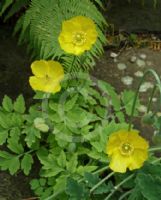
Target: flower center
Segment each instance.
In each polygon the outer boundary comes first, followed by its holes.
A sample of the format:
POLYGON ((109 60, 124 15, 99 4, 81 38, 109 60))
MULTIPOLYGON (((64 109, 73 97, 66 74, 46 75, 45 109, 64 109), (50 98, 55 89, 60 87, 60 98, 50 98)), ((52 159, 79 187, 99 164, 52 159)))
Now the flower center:
POLYGON ((124 155, 131 155, 132 154, 134 149, 132 145, 128 143, 122 143, 120 147, 121 154, 124 155))
POLYGON ((80 32, 75 32, 73 35, 73 40, 72 38, 73 44, 74 44, 78 46, 80 46, 84 44, 86 40, 86 33, 82 32, 84 31, 78 31, 80 32))

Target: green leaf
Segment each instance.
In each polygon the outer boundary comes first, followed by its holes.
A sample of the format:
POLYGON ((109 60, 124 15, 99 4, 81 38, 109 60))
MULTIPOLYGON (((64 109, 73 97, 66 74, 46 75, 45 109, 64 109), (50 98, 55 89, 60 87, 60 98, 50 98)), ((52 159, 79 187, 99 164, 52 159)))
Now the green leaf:
POLYGON ((144 197, 148 200, 158 200, 158 196, 159 198, 161 195, 161 188, 160 190, 161 182, 161 178, 159 177, 153 177, 150 175, 142 173, 143 174, 139 174, 137 178, 137 183, 139 186, 141 192, 144 197))
POLYGON ((35 143, 37 138, 39 138, 40 140, 41 136, 40 131, 31 126, 32 127, 26 127, 26 130, 25 128, 24 133, 26 133, 26 135, 25 140, 29 148, 30 147, 31 147, 33 143, 35 143))
POLYGON ((11 99, 6 95, 5 95, 3 99, 2 104, 3 108, 8 112, 12 112, 13 108, 13 104, 11 99))
POLYGON ((57 159, 58 165, 63 168, 65 168, 66 164, 66 153, 65 155, 64 151, 61 151, 60 155, 57 159))
POLYGON ((13 0, 5 0, 3 6, 2 4, 2 9, 0 11, 0 16, 2 16, 2 15, 6 10, 13 2, 13 0))
POLYGON ((14 110, 19 113, 23 114, 24 113, 26 108, 25 109, 25 104, 24 97, 21 95, 20 94, 14 103, 14 110))
POLYGON ((8 130, 2 130, 4 131, 0 131, 0 145, 3 145, 6 141, 6 140, 8 137, 8 130))
POLYGON ((119 111, 121 106, 119 97, 115 91, 115 89, 109 84, 103 81, 98 81, 98 84, 99 88, 109 96, 111 97, 112 105, 113 106, 115 111, 119 111))
POLYGON ((54 191, 60 192, 59 191, 65 190, 67 181, 68 175, 63 175, 59 176, 56 180, 56 184, 54 186, 54 191))
POLYGON ((0 126, 4 128, 5 129, 9 129, 11 125, 11 115, 2 113, 1 111, 0 114, 0 126))
POLYGON ((25 175, 28 175, 31 169, 33 162, 34 162, 32 156, 29 154, 25 154, 21 162, 21 169, 23 170, 25 175))
MULTIPOLYGON (((131 115, 132 108, 134 100, 135 94, 136 93, 130 90, 130 91, 125 90, 122 94, 122 100, 124 104, 126 112, 127 115, 131 115)), ((139 107, 139 100, 137 99, 135 110, 134 115, 135 113, 135 117, 137 114, 138 113, 136 108, 139 107)))
POLYGON ((17 137, 13 137, 8 139, 8 143, 7 147, 13 152, 17 154, 20 154, 24 152, 24 148, 23 148, 22 144, 18 143, 18 138, 17 137))
POLYGON ((40 187, 40 183, 38 179, 32 179, 30 183, 32 191, 33 190, 34 190, 40 187))
POLYGON ((72 109, 76 103, 77 99, 78 99, 78 95, 74 95, 76 96, 72 97, 72 99, 71 99, 65 103, 65 111, 68 111, 72 109))
POLYGON ((71 178, 68 178, 67 180, 66 193, 70 196, 71 196, 73 200, 87 200, 87 197, 89 200, 89 197, 88 197, 86 189, 85 189, 84 185, 80 184, 77 183, 77 181, 71 178))
POLYGON ((85 172, 91 172, 97 169, 97 166, 91 166, 93 165, 89 166, 79 166, 77 169, 77 173, 83 176, 85 172))
POLYGON ((19 157, 8 153, 9 152, 1 151, 0 152, 0 164, 1 170, 6 170, 8 169, 11 175, 15 174, 20 168, 20 164, 19 157))
POLYGON ((78 159, 76 154, 75 154, 71 157, 70 161, 67 162, 66 167, 67 165, 67 170, 71 172, 72 173, 74 173, 76 170, 78 164, 78 160, 76 159, 78 159))

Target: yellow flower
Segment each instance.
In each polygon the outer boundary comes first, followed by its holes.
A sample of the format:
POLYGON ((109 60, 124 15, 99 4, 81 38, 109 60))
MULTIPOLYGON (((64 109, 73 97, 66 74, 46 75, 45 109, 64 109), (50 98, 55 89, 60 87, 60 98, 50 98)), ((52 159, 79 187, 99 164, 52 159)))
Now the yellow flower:
POLYGON ((136 130, 126 131, 128 130, 120 130, 110 135, 108 140, 107 145, 106 151, 110 158, 110 167, 113 171, 123 173, 125 173, 127 169, 132 170, 140 168, 148 157, 148 147, 149 147, 148 143, 145 139, 138 135, 139 132, 136 130))
POLYGON ((74 17, 69 20, 63 22, 62 26, 62 30, 60 34, 58 39, 61 47, 65 52, 70 53, 75 55, 79 55, 83 53, 84 51, 89 50, 90 50, 92 46, 96 41, 98 35, 96 30, 96 26, 93 21, 89 18, 82 16, 76 16, 78 17, 74 17))
POLYGON ((50 60, 50 61, 41 60, 39 61, 34 61, 31 65, 32 73, 36 76, 32 76, 29 78, 29 82, 31 86, 34 90, 37 90, 50 93, 55 93, 61 90, 60 82, 63 78, 64 77, 64 73, 62 65, 58 62, 50 60))

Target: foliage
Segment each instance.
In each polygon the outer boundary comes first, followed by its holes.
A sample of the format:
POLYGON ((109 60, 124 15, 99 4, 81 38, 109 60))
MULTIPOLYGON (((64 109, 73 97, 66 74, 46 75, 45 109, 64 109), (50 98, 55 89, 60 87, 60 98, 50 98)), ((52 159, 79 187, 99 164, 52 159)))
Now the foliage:
MULTIPOLYGON (((118 96, 113 87, 103 81, 98 81, 97 88, 94 82, 90 79, 88 75, 81 74, 82 79, 78 81, 77 78, 63 83, 61 92, 51 95, 48 100, 41 91, 37 93, 34 98, 42 100, 42 104, 38 102, 27 110, 25 104, 23 96, 21 94, 14 102, 7 96, 4 97, 0 111, 0 144, 6 147, 0 151, 0 164, 1 170, 9 170, 10 174, 14 174, 21 170, 27 175, 31 172, 36 155, 41 165, 40 175, 40 179, 35 179, 31 181, 31 188, 36 192, 34 193, 43 199, 55 192, 60 192, 67 187, 67 194, 62 193, 61 200, 65 194, 64 200, 73 187, 77 187, 76 191, 80 193, 85 190, 85 194, 82 192, 82 198, 86 198, 86 190, 83 184, 80 189, 76 182, 86 173, 90 173, 98 169, 98 167, 107 165, 108 159, 105 150, 106 142, 109 135, 113 132, 123 128, 128 128, 124 118, 130 113, 126 111, 130 108, 130 99, 129 94, 131 94, 131 101, 133 97, 133 93, 127 91, 118 96)), ((104 186, 106 188, 94 191, 97 195, 108 189, 104 186)), ((77 199, 77 193, 70 193, 71 199, 77 199)), ((86 174, 86 179, 93 175, 86 174)), ((96 181, 101 179, 91 178, 96 181)))

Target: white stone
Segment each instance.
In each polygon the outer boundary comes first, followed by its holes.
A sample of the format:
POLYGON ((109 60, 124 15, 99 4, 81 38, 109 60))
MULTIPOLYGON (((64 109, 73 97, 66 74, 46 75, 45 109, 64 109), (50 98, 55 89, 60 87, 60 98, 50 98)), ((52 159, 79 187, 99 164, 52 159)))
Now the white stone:
POLYGON ((133 82, 133 78, 129 76, 124 76, 126 77, 122 77, 121 80, 122 81, 124 85, 131 85, 133 82))
POLYGON ((146 54, 140 54, 140 56, 139 57, 144 60, 148 57, 147 56, 146 54))
POLYGON ((141 105, 138 107, 138 111, 143 113, 147 112, 147 107, 143 105, 141 105))
POLYGON ((144 82, 141 86, 139 90, 141 92, 146 92, 149 88, 153 88, 153 84, 150 82, 144 82))
POLYGON ((130 59, 131 62, 134 63, 136 62, 137 58, 136 56, 132 56, 130 59))
POLYGON ((152 102, 156 102, 157 100, 157 98, 155 96, 153 99, 152 97, 152 102))
POLYGON ((143 77, 144 73, 142 71, 138 71, 133 74, 137 77, 143 77))
POLYGON ((119 55, 113 52, 111 52, 110 55, 111 58, 115 58, 119 55))
POLYGON ((126 64, 122 63, 118 63, 117 66, 118 69, 121 70, 125 70, 127 68, 126 64))
POLYGON ((144 67, 145 65, 145 61, 141 60, 142 59, 137 59, 136 63, 138 67, 144 67))

